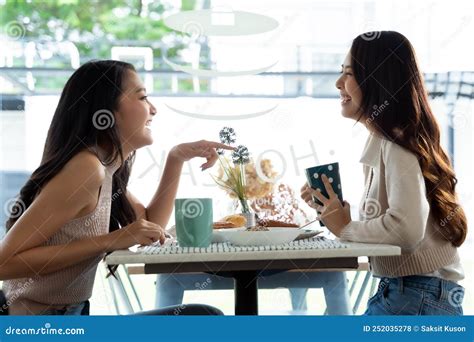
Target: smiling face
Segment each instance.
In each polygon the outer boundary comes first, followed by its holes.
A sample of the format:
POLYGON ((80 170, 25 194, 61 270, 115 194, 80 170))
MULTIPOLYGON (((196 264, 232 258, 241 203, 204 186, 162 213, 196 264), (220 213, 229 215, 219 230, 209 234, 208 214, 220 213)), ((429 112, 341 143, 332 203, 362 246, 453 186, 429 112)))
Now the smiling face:
POLYGON ((360 105, 362 101, 362 93, 353 75, 351 65, 351 55, 349 51, 342 65, 341 75, 336 82, 336 87, 340 90, 341 104, 342 108, 341 112, 344 117, 352 119, 357 120, 360 115, 360 105))
POLYGON ((123 83, 123 93, 119 100, 118 110, 115 113, 116 124, 120 135, 123 150, 127 153, 153 143, 151 131, 151 124, 153 117, 156 113, 156 109, 148 100, 145 89, 141 81, 136 72, 128 70, 126 73, 123 83))

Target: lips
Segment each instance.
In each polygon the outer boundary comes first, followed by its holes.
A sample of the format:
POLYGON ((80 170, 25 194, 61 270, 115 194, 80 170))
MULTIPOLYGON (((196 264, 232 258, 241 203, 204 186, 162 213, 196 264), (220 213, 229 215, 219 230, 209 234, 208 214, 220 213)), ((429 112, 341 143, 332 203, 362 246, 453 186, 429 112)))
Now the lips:
POLYGON ((351 101, 351 97, 349 95, 341 93, 340 95, 341 103, 343 105, 344 105, 351 101))
POLYGON ((146 121, 145 125, 145 129, 149 130, 150 132, 151 130, 151 128, 152 120, 147 120, 149 121, 146 121))

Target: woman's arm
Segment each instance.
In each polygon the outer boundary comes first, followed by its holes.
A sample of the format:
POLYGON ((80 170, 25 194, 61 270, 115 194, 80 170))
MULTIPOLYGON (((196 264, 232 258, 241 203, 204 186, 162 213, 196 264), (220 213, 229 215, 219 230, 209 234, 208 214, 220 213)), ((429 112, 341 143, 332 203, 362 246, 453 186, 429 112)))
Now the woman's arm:
POLYGON ((385 166, 385 177, 388 201, 388 209, 378 217, 365 221, 352 221, 343 228, 340 237, 346 240, 360 242, 394 244, 403 248, 412 249, 423 239, 430 209, 426 196, 424 179, 416 156, 394 143, 384 142, 382 149, 382 155, 385 166))
POLYGON ((35 247, 13 255, 7 258, 6 262, 0 266, 0 280, 29 277, 46 274, 71 266, 89 258, 99 255, 107 251, 110 244, 108 240, 108 235, 104 235, 96 237, 78 240, 62 245, 35 247))
POLYGON ((131 193, 127 192, 127 197, 134 209, 138 217, 142 217, 162 227, 166 227, 173 210, 181 173, 184 162, 196 157, 201 157, 206 159, 205 163, 200 166, 202 170, 212 167, 218 159, 216 148, 231 150, 235 149, 228 145, 202 140, 196 142, 180 144, 174 147, 170 152, 167 159, 160 183, 152 199, 147 207, 140 203, 131 193))
POLYGON ((100 236, 76 240, 72 240, 66 244, 50 246, 40 246, 65 224, 77 216, 84 216, 83 211, 90 212, 97 206, 99 190, 105 176, 105 172, 101 162, 81 153, 72 159, 43 189, 27 210, 18 220, 0 243, 0 280, 28 277, 50 273, 62 269, 106 252, 127 248, 134 245, 147 245, 160 240, 163 244, 165 237, 165 233, 159 225, 140 219, 119 230, 100 236))
POLYGON ((37 273, 44 267, 50 267, 47 269, 58 269, 83 260, 103 252, 100 241, 86 240, 81 240, 74 242, 73 248, 65 254, 57 251, 69 245, 50 247, 39 247, 65 224, 86 210, 92 211, 95 207, 99 193, 99 189, 105 176, 105 171, 99 160, 91 154, 86 152, 81 152, 65 165, 63 169, 45 185, 41 191, 28 208, 15 223, 0 243, 0 279, 6 279, 10 274, 25 275, 31 275, 37 273))
POLYGON ((80 262, 104 253, 127 248, 134 245, 148 245, 159 240, 163 244, 165 239, 165 234, 162 228, 154 223, 140 219, 125 227, 104 235, 72 241, 66 244, 60 245, 35 247, 10 256, 0 268, 0 280, 28 277, 47 274, 71 266, 80 262))
POLYGON ((146 210, 146 216, 148 220, 163 227, 166 227, 174 207, 174 201, 178 190, 179 182, 183 165, 183 161, 177 158, 170 153, 168 156, 159 186, 155 193, 146 210))

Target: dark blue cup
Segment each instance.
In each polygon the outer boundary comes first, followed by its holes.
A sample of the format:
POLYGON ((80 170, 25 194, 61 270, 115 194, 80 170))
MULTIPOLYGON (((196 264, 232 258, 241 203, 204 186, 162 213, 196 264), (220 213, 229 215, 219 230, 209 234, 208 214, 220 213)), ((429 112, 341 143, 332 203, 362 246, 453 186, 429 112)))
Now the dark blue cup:
MULTIPOLYGON (((325 164, 305 169, 308 185, 313 189, 320 189, 323 196, 330 198, 326 190, 325 186, 321 177, 324 173, 327 176, 334 190, 342 204, 343 198, 341 181, 339 171, 339 165, 336 161, 335 163, 325 164)), ((319 205, 323 204, 313 196, 314 202, 319 205)), ((324 224, 321 220, 319 225, 324 226, 324 224)))

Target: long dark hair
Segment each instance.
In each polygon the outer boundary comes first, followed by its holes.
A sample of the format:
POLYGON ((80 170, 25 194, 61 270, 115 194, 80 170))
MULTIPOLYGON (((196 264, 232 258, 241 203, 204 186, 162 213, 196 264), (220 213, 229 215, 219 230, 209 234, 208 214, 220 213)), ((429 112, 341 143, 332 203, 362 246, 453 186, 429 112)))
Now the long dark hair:
POLYGON ((363 33, 355 38, 351 47, 351 64, 354 76, 362 93, 362 101, 358 121, 364 119, 367 124, 378 133, 415 154, 419 161, 426 187, 426 194, 433 215, 440 225, 443 237, 455 246, 459 246, 464 242, 467 232, 467 221, 465 213, 459 204, 455 190, 457 179, 450 161, 440 143, 440 128, 431 110, 421 73, 419 69, 414 50, 408 39, 398 32, 388 31, 363 33))
POLYGON ((135 156, 134 151, 125 161, 117 128, 114 124, 113 112, 118 109, 119 98, 122 93, 122 85, 126 72, 135 70, 132 65, 124 62, 110 60, 88 61, 75 71, 66 84, 63 90, 49 128, 40 165, 32 174, 20 191, 19 195, 12 207, 6 225, 8 231, 16 221, 31 204, 41 190, 65 165, 72 158, 81 151, 87 149, 97 154, 99 146, 103 144, 112 148, 111 154, 102 163, 107 166, 120 160, 121 165, 113 177, 113 197, 109 230, 114 231, 136 220, 136 216, 132 207, 126 196, 126 188, 135 156))

